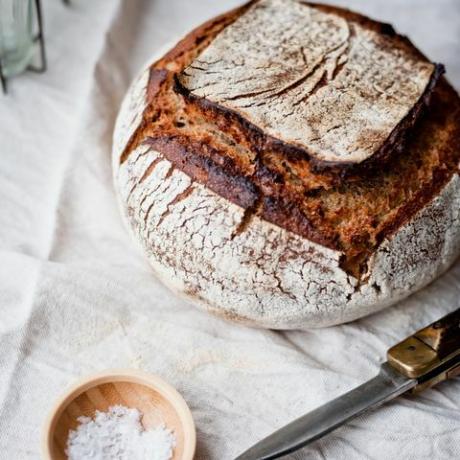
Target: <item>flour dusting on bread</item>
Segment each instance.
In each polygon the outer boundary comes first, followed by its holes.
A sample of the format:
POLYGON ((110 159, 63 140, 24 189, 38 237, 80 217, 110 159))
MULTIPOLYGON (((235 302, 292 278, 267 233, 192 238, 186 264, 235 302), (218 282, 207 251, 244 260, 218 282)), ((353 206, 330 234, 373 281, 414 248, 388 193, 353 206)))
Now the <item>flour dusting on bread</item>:
POLYGON ((157 275, 174 290, 209 310, 230 320, 271 328, 299 328, 324 326, 349 321, 386 307, 426 285, 449 267, 460 252, 460 98, 440 73, 440 68, 428 62, 406 38, 396 35, 391 27, 343 9, 321 5, 305 5, 293 0, 258 0, 216 18, 198 27, 158 60, 133 84, 121 109, 115 129, 113 155, 115 184, 125 219, 135 239, 140 243, 157 275), (321 133, 315 149, 310 139, 308 146, 275 137, 269 126, 302 90, 307 94, 296 115, 288 115, 280 136, 305 125, 305 107, 315 108, 315 97, 325 101, 338 87, 340 81, 356 105, 350 114, 333 114, 344 123, 328 137, 329 111, 316 126, 321 133), (331 163, 311 154, 329 149, 347 154, 349 159, 331 163), (254 35, 269 46, 248 47, 244 21, 251 21, 254 35), (200 61, 207 53, 220 51, 225 37, 236 52, 200 61), (259 126, 239 109, 251 110, 256 101, 265 125, 259 126), (359 121, 358 112, 370 102, 383 113, 359 121), (389 77, 380 59, 394 66, 395 83, 387 86, 389 77), (274 96, 269 83, 272 79, 284 92, 274 96), (385 155, 377 142, 390 132, 392 123, 397 123, 384 143, 385 155), (280 18, 299 20, 288 28, 280 18), (299 53, 299 36, 304 39, 302 57, 299 53), (207 89, 199 88, 194 79, 202 79, 207 89), (370 142, 357 142, 358 131, 370 142), (380 128, 372 136, 367 130, 371 126, 380 128), (358 116, 356 127, 345 125, 358 116), (248 107, 238 107, 247 99, 248 107))

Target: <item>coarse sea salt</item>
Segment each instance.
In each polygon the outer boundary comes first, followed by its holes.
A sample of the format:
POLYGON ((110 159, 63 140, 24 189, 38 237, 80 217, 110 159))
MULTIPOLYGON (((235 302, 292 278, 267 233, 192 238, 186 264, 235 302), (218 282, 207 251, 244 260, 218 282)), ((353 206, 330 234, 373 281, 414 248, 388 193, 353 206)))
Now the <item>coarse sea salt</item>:
POLYGON ((141 423, 142 414, 138 409, 117 405, 109 408, 107 412, 96 411, 94 418, 81 416, 77 419, 80 424, 76 430, 71 430, 68 437, 66 453, 70 460, 171 460, 175 443, 175 435, 164 424, 151 430, 145 430, 141 423))

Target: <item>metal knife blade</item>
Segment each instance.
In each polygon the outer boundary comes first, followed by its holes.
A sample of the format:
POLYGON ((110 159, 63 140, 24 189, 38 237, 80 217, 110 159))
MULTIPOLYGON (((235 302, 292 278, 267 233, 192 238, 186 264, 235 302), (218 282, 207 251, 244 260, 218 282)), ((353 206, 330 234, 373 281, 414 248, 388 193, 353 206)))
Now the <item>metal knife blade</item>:
POLYGON ((294 451, 321 437, 355 417, 370 409, 378 406, 406 392, 417 384, 417 380, 408 378, 404 376, 391 367, 388 363, 384 363, 381 367, 379 374, 367 382, 305 415, 292 422, 264 439, 239 456, 234 460, 263 460, 274 459, 294 451))
POLYGON ((442 381, 460 375, 460 307, 458 309, 414 334, 388 350, 387 355, 388 361, 381 366, 379 374, 369 381, 292 422, 261 441, 239 456, 234 460, 266 460, 278 458, 302 447, 326 434, 366 411, 376 407, 408 391, 421 391, 442 381))

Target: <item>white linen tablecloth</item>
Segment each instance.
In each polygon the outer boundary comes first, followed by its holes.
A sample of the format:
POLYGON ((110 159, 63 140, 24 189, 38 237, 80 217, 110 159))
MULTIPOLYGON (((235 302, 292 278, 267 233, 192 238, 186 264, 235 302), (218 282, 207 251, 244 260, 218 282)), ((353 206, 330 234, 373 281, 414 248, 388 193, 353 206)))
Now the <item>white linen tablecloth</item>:
MULTIPOLYGON (((123 95, 137 70, 157 49, 212 16, 236 5, 239 1, 191 0, 75 0, 69 9, 57 0, 43 1, 50 70, 45 75, 25 74, 11 81, 9 95, 0 99, 0 459, 39 459, 40 431, 45 417, 56 397, 80 375, 113 367, 133 367, 161 375, 179 389, 191 407, 198 430, 197 459, 228 459, 280 426, 375 375, 388 347, 422 326, 453 310, 460 302, 460 262, 433 284, 395 307, 351 324, 321 330, 285 332, 255 330, 227 323, 198 310, 172 294, 154 278, 147 263, 126 232, 117 209, 112 182, 110 155, 113 124, 123 95)), ((405 396, 368 415, 359 418, 289 459, 431 459, 460 459, 460 379, 442 384, 416 397, 405 396)), ((395 25, 399 31, 409 36, 431 59, 446 64, 448 77, 460 90, 460 2, 456 0, 345 0, 336 2, 395 25)))

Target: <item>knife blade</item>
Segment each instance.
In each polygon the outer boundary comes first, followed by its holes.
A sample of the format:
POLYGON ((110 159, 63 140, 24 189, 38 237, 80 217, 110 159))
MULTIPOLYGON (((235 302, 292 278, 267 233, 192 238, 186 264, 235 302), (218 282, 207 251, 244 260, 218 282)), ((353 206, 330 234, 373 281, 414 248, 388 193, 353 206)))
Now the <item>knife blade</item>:
POLYGON ((460 308, 436 322, 412 335, 388 350, 387 355, 388 360, 381 365, 378 375, 365 383, 290 423, 267 437, 240 455, 234 460, 264 460, 275 459, 288 454, 318 439, 352 419, 408 391, 419 392, 442 381, 460 374, 460 308))

